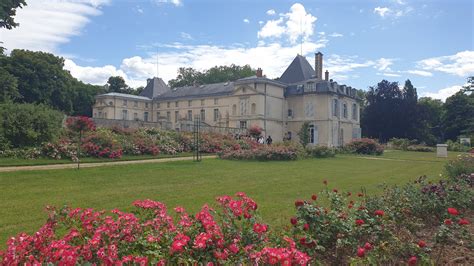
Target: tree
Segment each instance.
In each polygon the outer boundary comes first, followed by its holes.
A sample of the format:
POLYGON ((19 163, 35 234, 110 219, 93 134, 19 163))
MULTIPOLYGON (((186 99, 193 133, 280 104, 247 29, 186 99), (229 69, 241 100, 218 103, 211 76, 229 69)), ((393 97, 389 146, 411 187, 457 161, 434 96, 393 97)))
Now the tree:
POLYGON ((464 90, 461 90, 447 99, 444 105, 445 109, 445 113, 443 119, 445 130, 445 137, 448 139, 455 140, 462 134, 472 134, 474 131, 474 94, 472 93, 468 94, 468 92, 464 90))
POLYGON ((125 91, 129 88, 125 81, 123 77, 119 76, 110 76, 107 82, 108 89, 108 93, 109 92, 125 93, 125 91))
POLYGON ((20 98, 20 95, 18 89, 18 82, 17 78, 12 75, 4 69, 0 67, 0 103, 11 101, 20 98))
POLYGON ((304 122, 301 127, 298 133, 297 134, 299 138, 299 141, 303 147, 306 147, 309 142, 310 135, 309 128, 310 125, 309 122, 304 122))
MULTIPOLYGON (((16 14, 16 10, 17 8, 21 8, 26 5, 26 4, 25 0, 3 0, 0 4, 0 28, 5 28, 9 30, 13 28, 18 26, 19 24, 14 21, 14 17, 16 14)), ((5 48, 0 46, 0 54, 4 53, 5 48)), ((0 40, 0 44, 2 43, 0 40)))
POLYGON ((411 139, 419 139, 423 134, 419 131, 425 128, 421 127, 417 110, 418 108, 417 104, 418 100, 417 91, 415 87, 414 87, 409 79, 407 79, 404 86, 402 90, 402 95, 403 99, 402 106, 402 110, 398 110, 407 115, 404 119, 404 130, 403 137, 411 139))
POLYGON ((254 75, 255 71, 248 65, 242 66, 238 66, 234 64, 228 66, 216 66, 209 69, 203 72, 201 72, 192 68, 179 68, 177 78, 169 81, 169 86, 173 88, 178 87, 199 85, 200 84, 207 84, 223 82, 230 81, 234 81, 241 78, 248 77, 254 75))
POLYGON ((419 117, 418 123, 419 123, 420 130, 419 132, 420 136, 418 139, 422 140, 428 144, 431 145, 442 142, 444 138, 442 119, 444 112, 443 102, 438 99, 433 99, 429 97, 423 97, 418 100, 417 110, 417 114, 419 117))

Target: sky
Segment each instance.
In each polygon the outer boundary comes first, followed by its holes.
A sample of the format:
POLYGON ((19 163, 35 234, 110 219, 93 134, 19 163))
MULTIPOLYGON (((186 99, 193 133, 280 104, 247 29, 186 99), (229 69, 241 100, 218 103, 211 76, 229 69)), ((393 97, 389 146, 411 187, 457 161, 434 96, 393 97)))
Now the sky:
POLYGON ((365 90, 384 79, 399 82, 402 87, 406 79, 410 79, 418 91, 419 96, 427 96, 444 100, 457 91, 466 83, 466 78, 474 73, 474 0, 383 0, 316 0, 310 1, 218 0, 27 0, 27 6, 17 11, 16 21, 21 25, 13 30, 0 29, 0 39, 8 50, 21 49, 50 52, 65 58, 65 67, 75 77, 87 83, 103 85, 110 76, 121 75, 131 87, 145 86, 147 78, 158 76, 167 81, 176 77, 178 67, 192 67, 202 71, 217 65, 248 64, 254 68, 261 67, 268 78, 278 78, 297 54, 303 54, 314 67, 314 53, 321 51, 324 55, 323 69, 330 71, 330 77, 339 83, 365 90))

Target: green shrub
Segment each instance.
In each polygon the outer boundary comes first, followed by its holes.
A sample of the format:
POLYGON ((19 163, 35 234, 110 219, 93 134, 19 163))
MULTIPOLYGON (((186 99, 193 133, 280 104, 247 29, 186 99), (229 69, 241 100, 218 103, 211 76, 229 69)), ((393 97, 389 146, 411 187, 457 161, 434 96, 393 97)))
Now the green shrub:
POLYGON ((324 146, 313 146, 315 147, 310 147, 306 148, 306 151, 310 157, 317 158, 323 158, 334 157, 336 153, 334 149, 324 146))
POLYGON ((362 154, 371 155, 379 155, 383 154, 384 148, 383 146, 379 144, 376 140, 367 138, 364 138, 360 139, 355 139, 353 140, 343 148, 350 153, 362 154))
POLYGON ((422 145, 411 145, 406 147, 406 151, 410 151, 423 152, 434 152, 435 150, 434 148, 422 145))
POLYGON ((4 149, 10 147, 16 148, 23 147, 39 147, 42 143, 54 140, 60 133, 62 125, 62 121, 64 116, 61 112, 53 110, 43 105, 25 104, 18 104, 8 103, 6 104, 0 104, 0 139, 3 143, 0 148, 4 149))
POLYGON ((462 152, 466 152, 470 150, 470 147, 467 146, 462 144, 457 141, 448 140, 446 143, 448 146, 448 151, 455 151, 462 152))
POLYGON ((451 178, 455 178, 460 176, 464 174, 466 175, 470 175, 474 173, 474 155, 470 154, 463 154, 461 155, 460 155, 455 159, 446 164, 445 169, 447 175, 451 178))

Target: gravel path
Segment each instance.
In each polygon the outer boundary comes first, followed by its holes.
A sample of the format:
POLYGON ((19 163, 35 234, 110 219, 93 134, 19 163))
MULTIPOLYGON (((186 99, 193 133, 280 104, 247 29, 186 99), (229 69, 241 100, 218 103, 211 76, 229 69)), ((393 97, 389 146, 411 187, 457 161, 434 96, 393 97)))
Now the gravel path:
MULTIPOLYGON (((178 161, 183 161, 192 160, 194 157, 179 157, 175 158, 150 159, 141 160, 123 161, 110 162, 88 163, 82 163, 79 168, 99 167, 103 166, 120 165, 134 164, 153 163, 158 163, 178 161)), ((66 169, 70 169, 77 168, 77 163, 69 163, 67 164, 56 164, 46 165, 24 166, 0 167, 0 172, 28 171, 37 170, 43 170, 66 169)), ((209 156, 202 156, 203 159, 212 158, 216 158, 216 156, 213 155, 209 156)))

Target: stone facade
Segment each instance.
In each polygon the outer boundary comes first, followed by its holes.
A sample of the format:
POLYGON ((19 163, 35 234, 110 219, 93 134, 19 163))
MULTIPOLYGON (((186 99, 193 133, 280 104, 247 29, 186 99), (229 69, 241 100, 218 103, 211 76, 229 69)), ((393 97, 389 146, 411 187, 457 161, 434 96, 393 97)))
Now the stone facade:
POLYGON ((297 133, 305 121, 310 122, 311 145, 339 146, 349 142, 354 138, 360 138, 359 101, 356 96, 356 90, 329 80, 327 71, 324 79, 322 79, 322 53, 317 53, 315 60, 319 75, 312 68, 305 58, 298 55, 279 80, 266 79, 259 68, 256 76, 241 79, 237 81, 169 89, 160 78, 149 79, 146 87, 140 96, 116 93, 98 94, 93 110, 93 117, 103 121, 105 125, 117 124, 106 120, 139 121, 143 123, 126 123, 132 125, 155 125, 159 128, 181 130, 190 125, 197 115, 204 124, 215 127, 239 128, 244 129, 256 124, 263 128, 265 136, 271 136, 274 141, 286 139, 298 140, 297 133), (291 83, 284 82, 291 79, 291 83))

